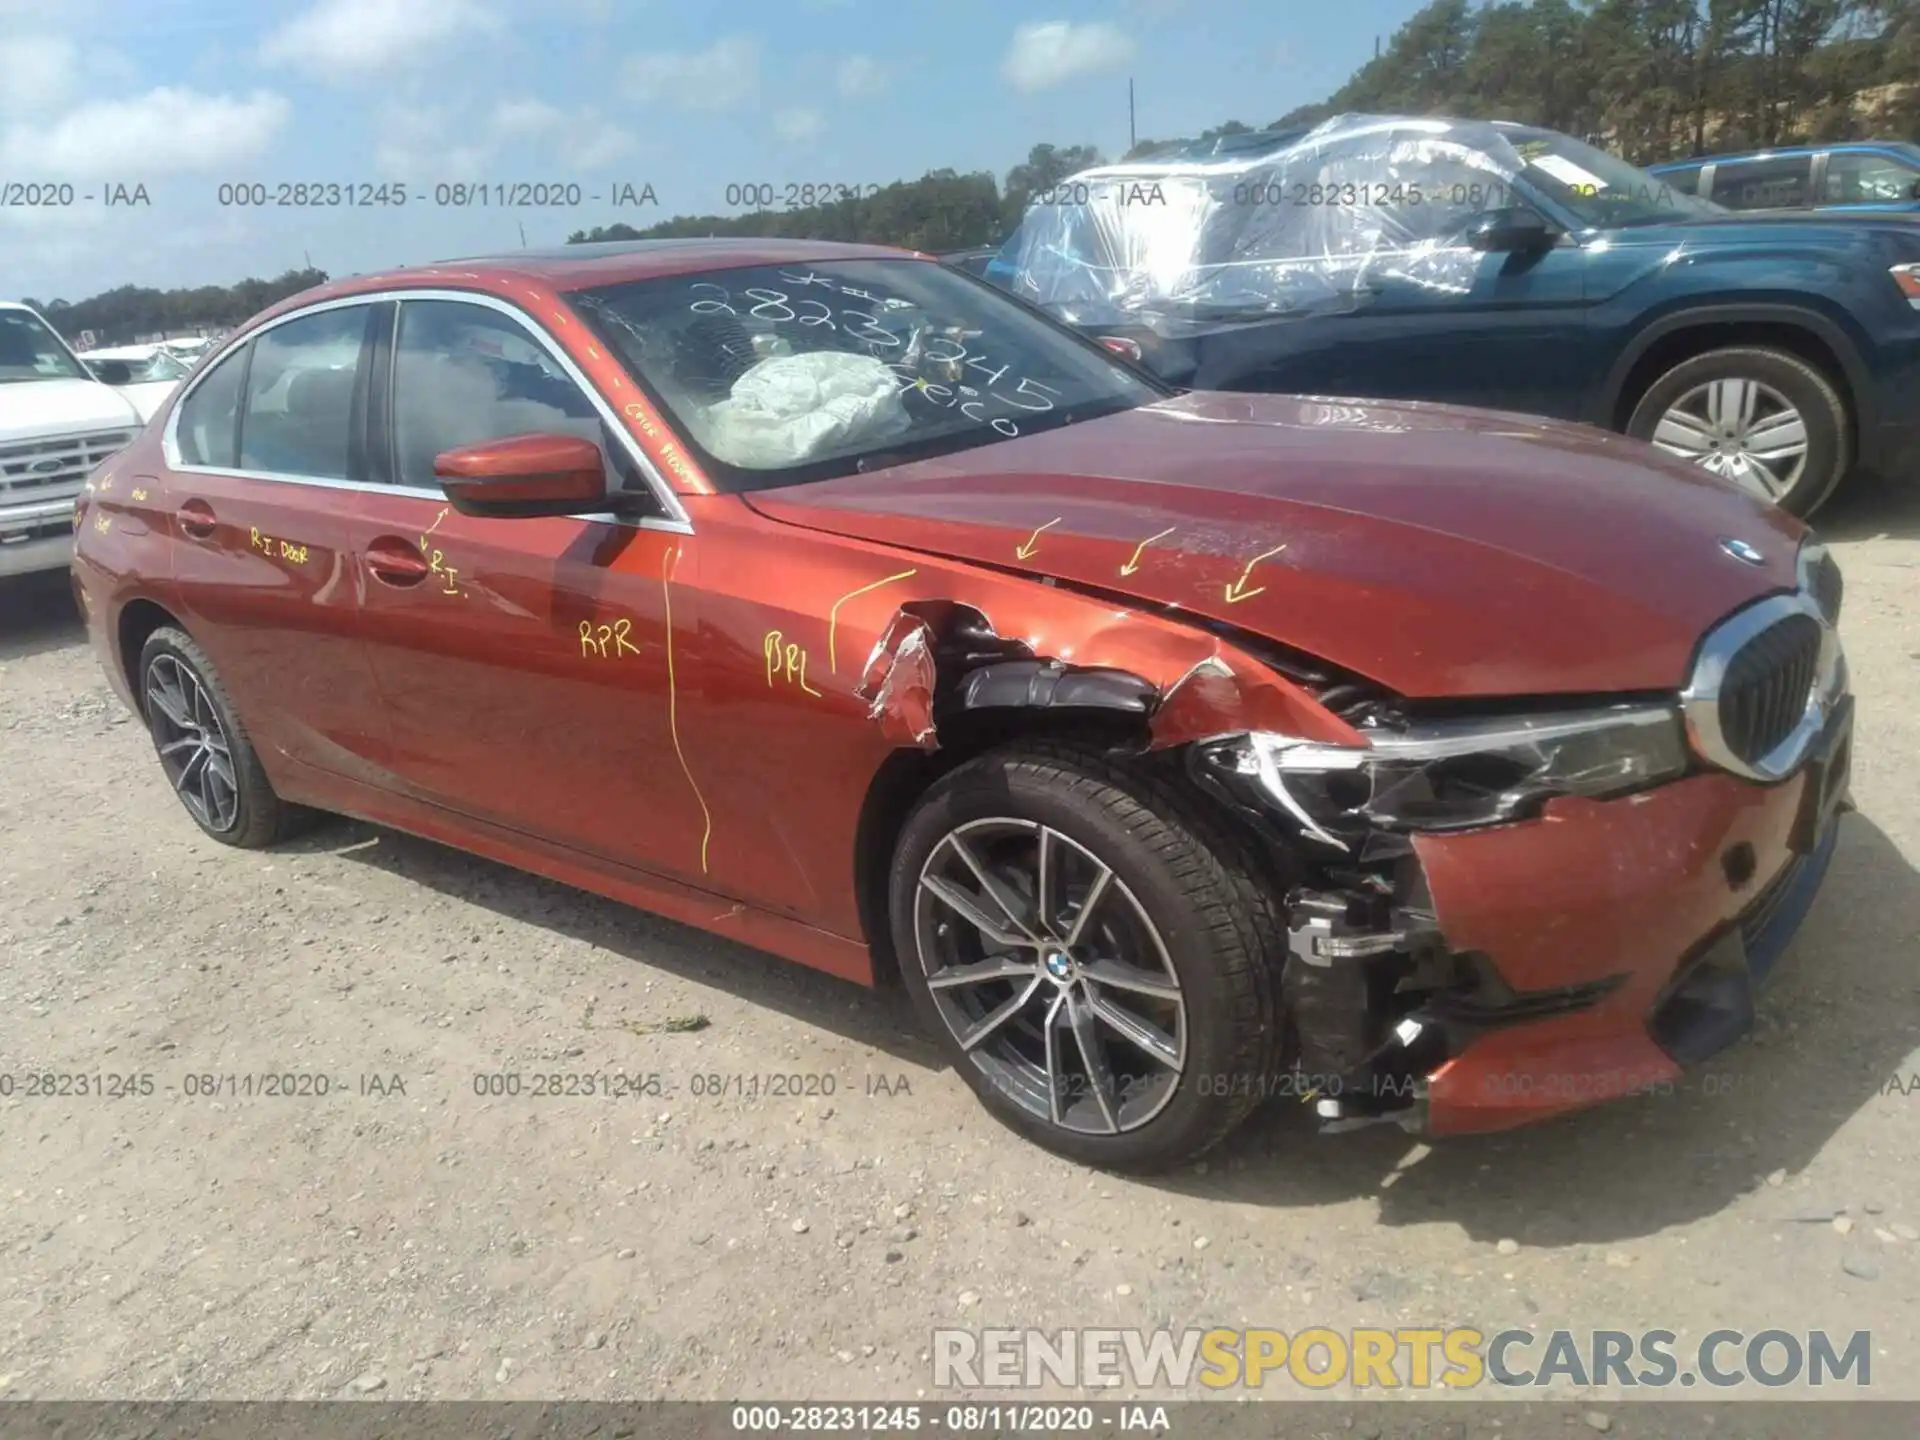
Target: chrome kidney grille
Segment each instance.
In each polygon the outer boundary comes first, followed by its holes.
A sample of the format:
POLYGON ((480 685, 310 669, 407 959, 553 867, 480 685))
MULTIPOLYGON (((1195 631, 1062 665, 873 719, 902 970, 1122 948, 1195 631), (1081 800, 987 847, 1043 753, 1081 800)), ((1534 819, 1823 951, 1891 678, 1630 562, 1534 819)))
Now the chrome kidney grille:
POLYGON ((1802 586, 1791 594, 1773 595, 1748 606, 1719 623, 1703 640, 1691 680, 1681 696, 1689 737, 1696 754, 1714 766, 1751 779, 1770 782, 1792 775, 1805 760, 1847 689, 1846 663, 1834 625, 1840 607, 1839 568, 1822 553, 1802 565, 1802 586))
POLYGON ((1788 614, 1745 643, 1732 657, 1721 684, 1718 706, 1721 734, 1728 748, 1744 763, 1756 766, 1788 739, 1806 712, 1817 676, 1823 636, 1820 622, 1804 614, 1788 614))

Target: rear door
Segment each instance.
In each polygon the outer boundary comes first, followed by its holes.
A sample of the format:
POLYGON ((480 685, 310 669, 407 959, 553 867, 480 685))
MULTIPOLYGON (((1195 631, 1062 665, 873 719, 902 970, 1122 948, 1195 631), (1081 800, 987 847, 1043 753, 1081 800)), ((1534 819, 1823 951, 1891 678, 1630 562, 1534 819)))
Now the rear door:
POLYGON ((174 537, 176 591, 188 628, 218 669, 256 746, 268 753, 359 780, 376 776, 385 752, 384 719, 360 635, 360 609, 348 531, 356 488, 365 481, 366 340, 387 309, 369 302, 335 302, 277 320, 198 379, 171 419, 165 444, 171 473, 166 495, 174 537))
POLYGON ((643 869, 701 883, 703 850, 686 839, 704 834, 704 814, 676 762, 669 613, 684 648, 697 618, 689 529, 582 375, 522 312, 489 297, 437 294, 403 298, 391 342, 383 341, 374 449, 385 485, 361 498, 355 545, 367 599, 369 651, 390 722, 393 781, 416 797, 464 815, 643 869), (433 475, 434 458, 446 449, 532 432, 576 434, 598 443, 625 512, 618 517, 473 518, 453 512, 433 475))

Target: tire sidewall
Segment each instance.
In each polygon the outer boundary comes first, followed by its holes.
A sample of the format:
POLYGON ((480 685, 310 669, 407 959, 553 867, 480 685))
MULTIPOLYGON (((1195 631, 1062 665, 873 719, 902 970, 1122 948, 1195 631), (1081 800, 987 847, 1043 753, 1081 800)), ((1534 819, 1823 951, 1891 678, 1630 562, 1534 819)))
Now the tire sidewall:
MULTIPOLYGON (((1259 1086, 1263 1077, 1232 1075, 1230 996, 1211 965, 1212 932, 1166 870, 1117 818, 1094 804, 1078 803, 1069 789, 1036 774, 1017 757, 989 757, 968 764, 936 784, 902 829, 890 875, 890 925, 903 980, 916 1009, 958 1072, 994 1116, 1039 1145, 1089 1165, 1146 1168, 1192 1150, 1189 1137, 1211 1125, 1210 1108, 1227 1103, 1221 1086, 1259 1086), (949 832, 972 821, 998 817, 1038 822, 1077 842, 1107 865, 1140 903, 1164 943, 1182 989, 1187 1025, 1187 1059, 1173 1097, 1148 1124, 1117 1136, 1084 1135, 1044 1122, 1004 1093, 958 1045, 932 998, 916 939, 915 904, 921 870, 936 845, 949 832)), ((1179 830, 1178 820, 1156 812, 1160 822, 1179 830)), ((1146 798, 1135 793, 1136 802, 1149 809, 1146 798)))
POLYGON ((1773 504, 1795 516, 1806 517, 1823 503, 1843 479, 1850 463, 1849 419, 1843 401, 1831 382, 1796 357, 1770 350, 1737 348, 1712 351, 1680 363, 1661 376, 1639 399, 1628 422, 1627 434, 1649 442, 1661 416, 1685 393, 1713 380, 1737 378, 1758 381, 1784 394, 1800 414, 1807 429, 1809 444, 1807 460, 1800 479, 1773 504))
POLYGON ((184 813, 209 837, 227 844, 239 843, 262 823, 262 806, 272 802, 259 794, 253 780, 256 770, 250 744, 210 663, 184 633, 164 627, 152 633, 141 650, 138 673, 140 702, 157 758, 161 741, 155 716, 146 708, 150 671, 155 661, 165 655, 192 672, 218 716, 227 739, 237 797, 233 823, 222 830, 207 825, 179 796, 174 797, 184 813))

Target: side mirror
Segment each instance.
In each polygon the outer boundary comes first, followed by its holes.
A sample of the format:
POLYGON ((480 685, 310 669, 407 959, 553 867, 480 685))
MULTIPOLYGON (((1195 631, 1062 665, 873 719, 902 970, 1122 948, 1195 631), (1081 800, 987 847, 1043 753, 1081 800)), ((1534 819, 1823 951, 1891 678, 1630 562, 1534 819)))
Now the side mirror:
POLYGON ((116 386, 132 384, 133 372, 129 362, 122 360, 101 360, 90 363, 90 367, 96 379, 101 383, 116 386))
POLYGON ((484 442, 443 452, 434 459, 434 474, 455 510, 464 515, 497 518, 518 518, 591 513, 608 508, 605 462, 598 446, 583 437, 560 434, 529 434, 484 442))
POLYGON ((1522 206, 1487 211, 1475 216, 1462 231, 1462 239, 1474 250, 1503 253, 1539 251, 1551 247, 1557 237, 1557 231, 1536 211, 1522 206))
POLYGON ((1143 363, 1143 350, 1138 342, 1124 337, 1112 336, 1099 336, 1098 343, 1112 353, 1136 365, 1143 363))

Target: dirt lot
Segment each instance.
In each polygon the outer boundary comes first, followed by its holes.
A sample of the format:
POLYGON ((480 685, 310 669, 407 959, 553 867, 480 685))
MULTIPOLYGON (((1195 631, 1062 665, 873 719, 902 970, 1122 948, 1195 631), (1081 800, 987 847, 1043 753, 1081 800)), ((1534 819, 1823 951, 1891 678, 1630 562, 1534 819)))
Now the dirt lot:
POLYGON ((988 1120, 893 1000, 421 841, 341 821, 279 853, 243 854, 203 841, 168 793, 143 732, 114 701, 82 640, 63 578, 0 586, 0 1073, 21 1077, 0 1112, 0 1392, 8 1398, 912 1398, 930 1390, 930 1326, 1391 1325, 1668 1328, 1694 1339, 1717 1327, 1874 1332, 1876 1394, 1920 1398, 1920 984, 1920 665, 1920 505, 1867 495, 1827 519, 1850 583, 1845 631, 1860 697, 1856 798, 1831 879, 1768 1002, 1761 1032, 1671 1098, 1632 1100, 1522 1134, 1422 1147, 1390 1129, 1316 1140, 1294 1105, 1264 1116, 1206 1165, 1155 1184, 1091 1175, 1023 1145, 988 1120), (620 1070, 661 1075, 671 1098, 529 1098, 534 1073, 620 1070), (152 1077, 151 1095, 24 1098, 30 1071, 152 1077), (696 1095, 697 1076, 831 1076, 807 1099, 696 1095), (325 1076, 326 1096, 198 1095, 223 1076, 325 1076), (519 1096, 475 1093, 487 1075, 527 1076, 519 1096))

